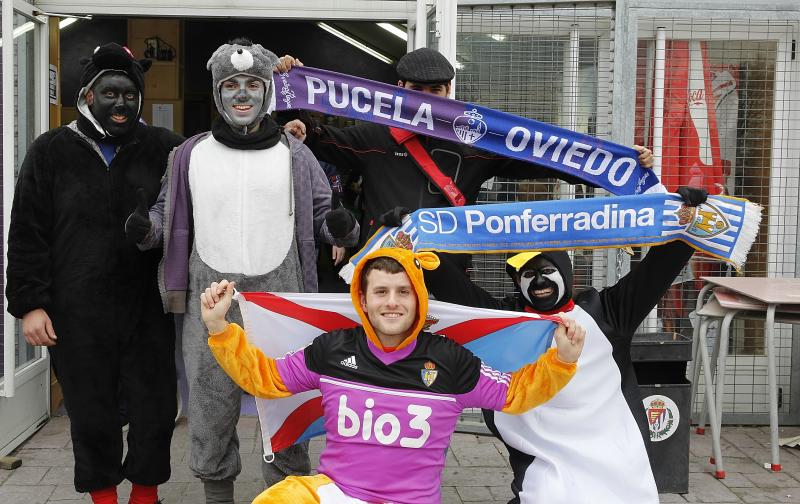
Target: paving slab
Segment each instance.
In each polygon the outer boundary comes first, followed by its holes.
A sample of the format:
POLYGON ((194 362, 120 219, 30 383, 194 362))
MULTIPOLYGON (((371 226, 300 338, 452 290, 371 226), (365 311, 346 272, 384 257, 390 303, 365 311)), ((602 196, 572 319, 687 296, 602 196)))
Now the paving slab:
POLYGON ((714 503, 718 504, 725 503, 738 503, 742 502, 737 495, 717 479, 708 473, 690 473, 689 480, 690 485, 688 494, 683 495, 687 502, 704 503, 714 503))
POLYGON ((3 485, 38 485, 50 468, 46 467, 35 467, 21 466, 16 469, 11 471, 11 475, 3 485))
MULTIPOLYGON (((729 426, 723 429, 722 435, 726 478, 719 481, 712 476, 714 468, 709 462, 711 448, 709 435, 690 434, 689 494, 661 494, 660 501, 665 504, 688 503, 733 504, 800 503, 800 449, 781 448, 783 471, 777 474, 764 469, 763 464, 770 456, 768 427, 729 426)), ((55 417, 12 454, 22 459, 24 465, 13 471, 0 471, 0 504, 87 504, 91 502, 89 496, 75 492, 73 486, 73 461, 69 436, 69 420, 65 417, 55 417)), ((511 473, 502 443, 490 436, 456 433, 448 450, 442 484, 442 503, 447 504, 505 504, 512 496, 510 489, 511 473)), ((188 434, 185 419, 176 424, 171 450, 173 463, 170 481, 160 487, 160 495, 165 504, 196 504, 204 502, 202 485, 192 474, 187 465, 188 434)), ((237 429, 241 439, 243 470, 236 483, 236 504, 248 504, 265 488, 261 478, 261 438, 256 417, 241 417, 237 429)), ((319 455, 324 447, 324 439, 318 438, 309 443, 313 467, 318 465, 319 455)), ((125 481, 119 488, 120 504, 126 504, 131 486, 125 481)), ((781 436, 798 435, 800 428, 781 428, 781 436)))
POLYGON ((54 490, 54 486, 41 485, 37 486, 25 485, 13 485, 6 482, 0 488, 0 501, 4 504, 46 504, 54 501, 49 500, 54 490))

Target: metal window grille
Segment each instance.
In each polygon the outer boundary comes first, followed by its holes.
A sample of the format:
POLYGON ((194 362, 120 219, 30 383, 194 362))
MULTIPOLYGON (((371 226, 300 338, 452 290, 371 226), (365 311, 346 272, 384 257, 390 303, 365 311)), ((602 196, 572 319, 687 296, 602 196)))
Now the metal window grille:
MULTIPOLYGON (((746 198, 765 207, 759 235, 742 273, 746 276, 795 276, 797 251, 798 177, 800 125, 796 122, 798 72, 793 49, 798 27, 784 20, 751 20, 689 19, 660 17, 640 20, 637 72, 636 141, 650 144, 653 134, 656 46, 659 30, 665 37, 662 180, 670 191, 681 185, 702 186, 717 194, 722 187, 727 194, 746 198)), ((763 323, 755 321, 736 321, 732 330, 723 406, 727 421, 746 422, 768 411, 763 323)), ((718 262, 697 257, 659 304, 657 319, 650 320, 649 330, 672 330, 691 335, 693 310, 702 275, 736 275, 734 271, 718 262)), ((780 390, 780 412, 789 415, 792 407, 792 330, 790 325, 776 325, 777 378, 780 390)), ((702 393, 696 398, 695 408, 702 408, 702 393)), ((700 391, 705 390, 701 378, 700 391)))
MULTIPOLYGON (((542 6, 482 6, 460 7, 458 13, 456 94, 458 99, 569 128, 603 138, 611 138, 610 102, 612 66, 610 44, 614 13, 610 6, 602 4, 584 5, 565 4, 542 6)), ((581 186, 573 187, 553 179, 518 181, 497 178, 485 183, 478 202, 526 201, 593 196, 595 190, 581 186)), ((506 255, 474 255, 471 278, 497 298, 512 294, 515 288, 505 273, 506 255)), ((576 288, 606 286, 607 251, 576 250, 573 254, 576 288)), ((480 430, 480 411, 466 411, 459 426, 463 430, 480 430)))
MULTIPOLYGON (((611 132, 610 108, 611 62, 610 42, 613 23, 613 12, 610 6, 602 4, 584 5, 565 4, 541 6, 481 6, 459 7, 458 14, 457 55, 457 98, 608 139, 611 132)), ((594 190, 583 186, 573 187, 553 179, 516 181, 498 178, 486 183, 478 202, 524 201, 593 196, 594 190)), ((498 298, 513 293, 513 286, 504 271, 505 255, 475 255, 473 262, 472 279, 498 298)), ((576 288, 605 286, 607 253, 603 251, 577 250, 574 254, 576 288)))
POLYGON ((434 49, 438 49, 438 42, 441 35, 439 26, 440 20, 437 9, 434 7, 427 12, 427 26, 426 47, 434 49))
MULTIPOLYGON (((665 60, 665 94, 673 102, 665 110, 665 142, 672 142, 661 155, 668 186, 705 185, 714 192, 720 183, 728 193, 759 203, 766 209, 759 236, 742 273, 749 276, 795 276, 800 258, 797 253, 800 162, 800 77, 795 59, 798 25, 780 18, 752 20, 689 18, 670 18, 667 8, 656 18, 639 18, 639 41, 636 74, 637 88, 635 142, 652 146, 654 46, 658 27, 663 27, 668 48, 675 55, 665 60), (689 70, 692 52, 702 56, 701 74, 708 82, 703 93, 690 93, 680 74, 689 70), (701 102, 714 119, 692 139, 687 131, 701 102), (687 141, 703 145, 706 162, 687 162, 687 141)), ((457 59, 457 98, 607 138, 611 136, 613 6, 606 4, 557 4, 547 5, 460 6, 458 12, 457 59)), ((732 331, 724 408, 727 422, 762 422, 768 405, 763 330, 759 322, 736 321, 732 331)), ((662 300, 655 315, 642 326, 643 331, 670 330, 690 335, 699 275, 737 274, 716 261, 696 258, 662 300)), ((591 189, 569 187, 554 180, 518 181, 495 179, 486 184, 479 201, 488 202, 596 196, 591 189)), ((605 287, 623 268, 620 254, 585 250, 574 252, 576 289, 605 287)), ((798 412, 792 410, 792 348, 800 338, 793 338, 791 326, 777 325, 776 334, 780 411, 784 419, 800 419, 798 412)), ((505 255, 475 255, 472 279, 499 298, 514 291, 504 272, 505 255)))

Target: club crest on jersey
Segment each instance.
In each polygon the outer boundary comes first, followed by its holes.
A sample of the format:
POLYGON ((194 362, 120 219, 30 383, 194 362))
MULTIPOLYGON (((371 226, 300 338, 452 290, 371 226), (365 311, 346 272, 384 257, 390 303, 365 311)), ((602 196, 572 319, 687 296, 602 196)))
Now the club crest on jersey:
POLYGON ((430 387, 436 379, 438 375, 438 370, 435 369, 436 367, 434 363, 430 361, 424 363, 424 367, 421 371, 421 377, 424 384, 428 387, 430 387))
POLYGON ((703 203, 696 207, 691 207, 684 204, 678 211, 679 224, 686 226, 686 231, 690 234, 699 238, 710 238, 725 232, 730 228, 730 224, 721 211, 714 206, 708 203, 703 203))
POLYGON ((440 320, 428 314, 425 321, 423 325, 423 330, 426 331, 430 329, 430 327, 438 323, 439 321, 440 320))
POLYGON ((468 144, 473 144, 481 139, 486 133, 488 129, 486 123, 482 120, 482 116, 475 108, 470 111, 466 111, 460 116, 455 119, 453 123, 453 129, 455 133, 462 142, 468 144))

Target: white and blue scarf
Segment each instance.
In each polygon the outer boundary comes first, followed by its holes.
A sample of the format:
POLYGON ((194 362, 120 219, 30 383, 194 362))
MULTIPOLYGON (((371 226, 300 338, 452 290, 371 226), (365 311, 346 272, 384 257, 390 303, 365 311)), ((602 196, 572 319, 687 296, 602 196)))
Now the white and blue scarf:
POLYGON ((644 194, 646 195, 481 205, 445 208, 420 209, 406 216, 400 227, 380 229, 339 273, 349 283, 354 265, 373 249, 388 246, 453 253, 493 253, 582 248, 613 248, 627 246, 652 246, 679 239, 706 254, 731 263, 738 268, 745 262, 747 254, 755 239, 761 217, 761 207, 744 199, 722 196, 710 196, 706 202, 696 207, 687 206, 677 194, 644 194))
POLYGON ((304 109, 378 123, 468 145, 508 157, 546 166, 607 190, 620 197, 503 204, 417 210, 410 215, 399 228, 381 229, 340 273, 348 281, 355 263, 372 249, 383 245, 455 253, 488 253, 581 248, 601 248, 655 245, 678 239, 707 254, 741 267, 755 238, 761 217, 761 207, 745 200, 715 195, 697 208, 685 206, 679 196, 667 194, 654 173, 639 166, 636 151, 627 147, 555 126, 476 105, 325 70, 306 67, 297 67, 277 77, 277 110, 304 109))

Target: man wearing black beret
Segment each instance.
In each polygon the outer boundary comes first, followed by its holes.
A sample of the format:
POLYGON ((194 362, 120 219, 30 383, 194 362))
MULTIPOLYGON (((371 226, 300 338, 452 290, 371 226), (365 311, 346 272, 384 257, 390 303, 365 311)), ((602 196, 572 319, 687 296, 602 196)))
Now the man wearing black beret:
POLYGON ((397 63, 396 70, 399 81, 398 85, 414 89, 414 84, 422 84, 418 90, 427 91, 434 94, 443 95, 435 84, 448 88, 444 96, 449 95, 451 82, 455 76, 454 69, 445 56, 433 49, 427 48, 420 48, 405 55, 397 63), (404 85, 409 82, 409 86, 404 85))
POLYGON ((176 411, 176 380, 174 358, 174 329, 172 317, 163 313, 157 283, 157 269, 161 250, 141 251, 126 235, 127 219, 136 207, 147 208, 156 201, 169 152, 184 139, 166 129, 147 126, 140 122, 143 104, 144 73, 151 65, 149 60, 136 60, 128 49, 112 43, 98 47, 86 61, 77 100, 78 120, 40 135, 32 144, 24 159, 16 186, 10 224, 6 293, 9 313, 22 319, 22 330, 28 344, 48 347, 56 376, 61 384, 70 421, 75 464, 74 485, 78 492, 90 492, 93 503, 117 504, 117 485, 125 478, 133 483, 129 504, 154 504, 157 500, 157 486, 170 478, 170 445, 176 411), (126 398, 129 417, 128 450, 124 460, 118 401, 120 394, 126 398))

